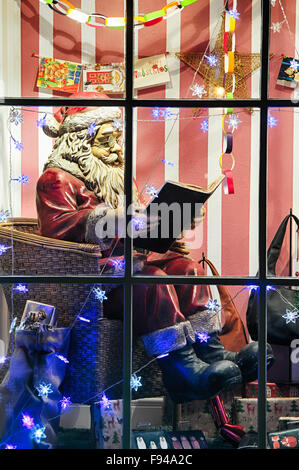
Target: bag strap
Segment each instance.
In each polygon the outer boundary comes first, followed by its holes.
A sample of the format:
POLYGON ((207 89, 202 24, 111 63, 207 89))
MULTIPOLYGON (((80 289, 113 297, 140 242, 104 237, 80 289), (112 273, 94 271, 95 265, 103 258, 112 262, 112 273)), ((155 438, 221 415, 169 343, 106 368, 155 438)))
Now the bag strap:
POLYGON ((293 214, 288 214, 283 220, 280 225, 271 243, 267 252, 267 259, 268 273, 276 276, 276 265, 281 252, 282 246, 284 239, 286 233, 287 225, 291 217, 293 218, 296 223, 299 229, 299 219, 293 214))

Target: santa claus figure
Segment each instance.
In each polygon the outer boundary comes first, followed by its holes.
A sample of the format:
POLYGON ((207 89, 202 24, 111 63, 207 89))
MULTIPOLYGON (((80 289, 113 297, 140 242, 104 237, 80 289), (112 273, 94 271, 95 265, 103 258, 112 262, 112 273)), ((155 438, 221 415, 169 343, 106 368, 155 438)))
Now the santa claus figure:
MULTIPOLYGON (((118 124, 122 118, 120 109, 116 107, 63 107, 53 116, 48 116, 44 131, 49 137, 56 138, 55 144, 37 184, 37 208, 41 235, 70 241, 95 243, 99 244, 103 253, 102 263, 105 268, 103 274, 108 273, 113 261, 122 259, 122 244, 116 234, 115 239, 99 238, 96 228, 102 219, 111 217, 117 219, 123 217, 124 173, 124 154, 120 143, 121 131, 118 124)), ((226 351, 220 343, 218 334, 221 328, 217 314, 213 316, 206 306, 210 296, 209 287, 189 284, 185 285, 134 285, 133 306, 134 333, 141 336, 148 354, 154 356, 166 355, 157 360, 162 371, 164 383, 174 401, 179 402, 194 399, 207 399, 215 396, 221 391, 231 388, 242 381, 255 380, 257 373, 257 343, 250 343, 238 353, 226 351)), ((155 253, 146 254, 134 253, 134 270, 144 275, 157 276, 175 275, 198 276, 204 275, 196 262, 181 254, 170 251, 163 255, 155 253)), ((122 319, 122 287, 116 287, 103 306, 106 317, 122 319)), ((103 94, 84 94, 75 97, 107 98, 103 94)), ((138 201, 137 193, 134 189, 134 200, 138 201)), ((271 360, 271 350, 267 360, 271 360)))

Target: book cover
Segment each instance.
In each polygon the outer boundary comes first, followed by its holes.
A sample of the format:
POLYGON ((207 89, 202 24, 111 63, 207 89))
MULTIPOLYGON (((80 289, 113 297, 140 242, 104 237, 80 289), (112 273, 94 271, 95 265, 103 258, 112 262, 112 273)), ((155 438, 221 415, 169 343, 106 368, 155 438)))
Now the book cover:
POLYGON ((292 88, 296 88, 299 83, 299 62, 297 62, 294 58, 290 57, 283 57, 279 73, 277 80, 277 84, 288 87, 292 88))
POLYGON ((83 66, 79 64, 67 61, 59 60, 51 58, 41 57, 39 64, 39 70, 37 80, 37 87, 45 88, 70 93, 75 93, 79 91, 80 84, 83 66))

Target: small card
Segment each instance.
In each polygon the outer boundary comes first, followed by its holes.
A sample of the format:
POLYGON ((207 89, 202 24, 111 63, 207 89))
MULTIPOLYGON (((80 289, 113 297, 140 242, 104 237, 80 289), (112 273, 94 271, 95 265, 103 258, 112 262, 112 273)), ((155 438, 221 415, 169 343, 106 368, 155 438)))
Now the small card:
POLYGON ((39 64, 39 71, 37 79, 37 87, 39 87, 71 93, 75 93, 79 91, 80 83, 83 67, 82 65, 75 63, 51 58, 41 57, 39 64))
POLYGON ((56 319, 55 310, 56 310, 54 306, 49 305, 29 300, 27 300, 19 328, 20 329, 27 329, 38 323, 40 324, 52 326, 54 325, 56 319))
POLYGON ((166 56, 165 54, 162 54, 154 56, 148 57, 141 59, 135 60, 134 67, 134 89, 141 89, 156 86, 163 85, 170 82, 170 76, 169 74, 166 56))
POLYGON ((99 63, 91 68, 84 69, 83 74, 83 92, 119 93, 123 93, 125 90, 125 72, 124 63, 119 63, 101 64, 99 63))
POLYGON ((289 57, 283 57, 281 66, 277 80, 277 84, 288 87, 292 88, 296 88, 299 84, 299 61, 293 58, 289 57))

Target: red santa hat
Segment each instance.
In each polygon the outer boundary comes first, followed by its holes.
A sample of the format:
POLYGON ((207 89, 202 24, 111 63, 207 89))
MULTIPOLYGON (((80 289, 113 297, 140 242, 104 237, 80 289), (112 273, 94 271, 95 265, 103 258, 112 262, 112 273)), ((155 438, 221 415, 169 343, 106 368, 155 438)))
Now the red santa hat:
MULTIPOLYGON (((116 119, 120 119, 122 115, 120 108, 116 107, 73 106, 72 107, 64 106, 56 111, 54 115, 47 115, 46 119, 46 123, 43 127, 43 131, 50 137, 55 138, 67 132, 76 132, 88 128, 93 124, 97 127, 106 122, 112 121, 116 119)), ((96 92, 79 92, 71 95, 71 98, 100 99, 109 99, 108 95, 96 92)))

